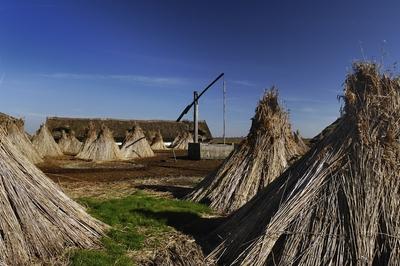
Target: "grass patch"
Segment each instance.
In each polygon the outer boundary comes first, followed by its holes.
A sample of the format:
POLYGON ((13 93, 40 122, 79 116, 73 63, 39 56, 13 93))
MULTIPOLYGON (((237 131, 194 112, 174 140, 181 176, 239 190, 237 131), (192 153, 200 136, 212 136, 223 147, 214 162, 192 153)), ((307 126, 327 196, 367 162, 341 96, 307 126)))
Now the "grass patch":
POLYGON ((129 250, 139 250, 144 247, 144 241, 147 237, 160 235, 171 230, 168 224, 171 220, 178 219, 182 223, 189 222, 197 217, 198 218, 203 214, 208 214, 212 211, 206 206, 192 202, 160 198, 139 191, 127 197, 115 199, 102 200, 91 198, 85 198, 78 200, 81 204, 87 207, 90 214, 100 220, 112 226, 112 228, 102 240, 104 246, 104 250, 77 250, 72 253, 70 259, 72 265, 133 265, 132 260, 126 256, 129 250))

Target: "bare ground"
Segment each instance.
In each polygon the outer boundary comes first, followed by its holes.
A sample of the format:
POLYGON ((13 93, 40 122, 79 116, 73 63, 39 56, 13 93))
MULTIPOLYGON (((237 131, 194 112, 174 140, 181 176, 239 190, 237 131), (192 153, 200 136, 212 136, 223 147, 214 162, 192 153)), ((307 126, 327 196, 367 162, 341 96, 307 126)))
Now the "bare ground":
POLYGON ((172 197, 181 198, 196 184, 209 173, 217 168, 223 162, 220 160, 209 160, 195 161, 186 159, 185 152, 176 152, 176 158, 170 150, 166 152, 157 152, 155 157, 126 161, 95 163, 76 159, 71 156, 65 156, 58 158, 45 159, 47 160, 38 166, 47 176, 60 185, 65 192, 73 198, 86 197, 108 198, 113 197, 119 197, 130 194, 138 189, 150 191, 168 197, 172 197))
MULTIPOLYGON (((124 161, 97 163, 76 159, 72 156, 65 156, 58 158, 48 158, 38 166, 47 176, 60 185, 64 192, 73 198, 92 197, 101 199, 122 197, 127 196, 140 189, 157 196, 169 198, 180 198, 187 194, 192 188, 197 183, 221 164, 223 160, 211 160, 195 161, 186 159, 186 152, 178 152, 174 155, 171 151, 156 152, 156 157, 124 161)), ((175 217, 170 217, 171 221, 170 225, 174 230, 162 236, 147 237, 144 249, 134 252, 129 255, 138 265, 145 265, 160 252, 178 239, 194 239, 208 231, 209 218, 217 218, 213 215, 209 217, 203 217, 189 226, 176 221, 175 217)))

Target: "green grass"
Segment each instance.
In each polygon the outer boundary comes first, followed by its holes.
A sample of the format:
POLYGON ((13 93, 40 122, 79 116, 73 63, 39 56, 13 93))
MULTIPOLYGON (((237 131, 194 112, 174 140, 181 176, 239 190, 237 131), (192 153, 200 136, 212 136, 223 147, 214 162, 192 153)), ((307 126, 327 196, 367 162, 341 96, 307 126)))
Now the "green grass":
POLYGON ((100 250, 79 250, 72 253, 70 259, 72 265, 125 265, 133 265, 132 260, 126 256, 129 250, 139 250, 144 247, 144 241, 146 237, 162 235, 162 234, 171 230, 167 222, 176 222, 183 223, 191 221, 195 218, 207 213, 211 213, 210 209, 206 206, 186 201, 160 198, 138 191, 130 196, 118 199, 102 200, 91 198, 85 198, 79 200, 82 205, 87 206, 90 214, 100 220, 112 226, 112 228, 102 240, 104 249, 100 250))

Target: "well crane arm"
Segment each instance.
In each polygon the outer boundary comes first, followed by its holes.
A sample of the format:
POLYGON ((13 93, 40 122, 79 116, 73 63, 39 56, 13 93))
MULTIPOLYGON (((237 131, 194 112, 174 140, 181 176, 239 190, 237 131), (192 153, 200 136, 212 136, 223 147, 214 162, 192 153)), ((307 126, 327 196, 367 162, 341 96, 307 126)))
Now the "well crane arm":
POLYGON ((198 101, 199 98, 212 86, 222 77, 224 76, 224 73, 222 73, 213 81, 200 93, 196 99, 195 99, 185 108, 176 121, 179 122, 185 114, 187 114, 191 108, 192 108, 196 101, 198 101))

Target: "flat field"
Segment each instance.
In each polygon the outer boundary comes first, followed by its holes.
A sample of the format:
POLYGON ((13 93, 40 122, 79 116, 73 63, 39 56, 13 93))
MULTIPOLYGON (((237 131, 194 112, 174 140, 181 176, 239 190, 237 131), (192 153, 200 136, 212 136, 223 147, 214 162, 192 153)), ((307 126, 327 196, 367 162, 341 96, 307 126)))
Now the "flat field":
POLYGON ((178 152, 174 155, 171 151, 157 152, 155 157, 136 160, 98 163, 79 160, 66 156, 55 159, 49 159, 39 166, 44 173, 55 182, 71 197, 86 207, 89 213, 100 220, 112 226, 102 240, 103 248, 99 250, 72 250, 67 252, 63 260, 72 265, 152 265, 155 256, 173 243, 180 241, 193 241, 199 238, 217 226, 223 218, 214 213, 205 205, 189 202, 182 199, 192 188, 196 184, 208 174, 216 169, 223 162, 219 160, 212 160, 194 161, 186 159, 186 152, 178 152))

